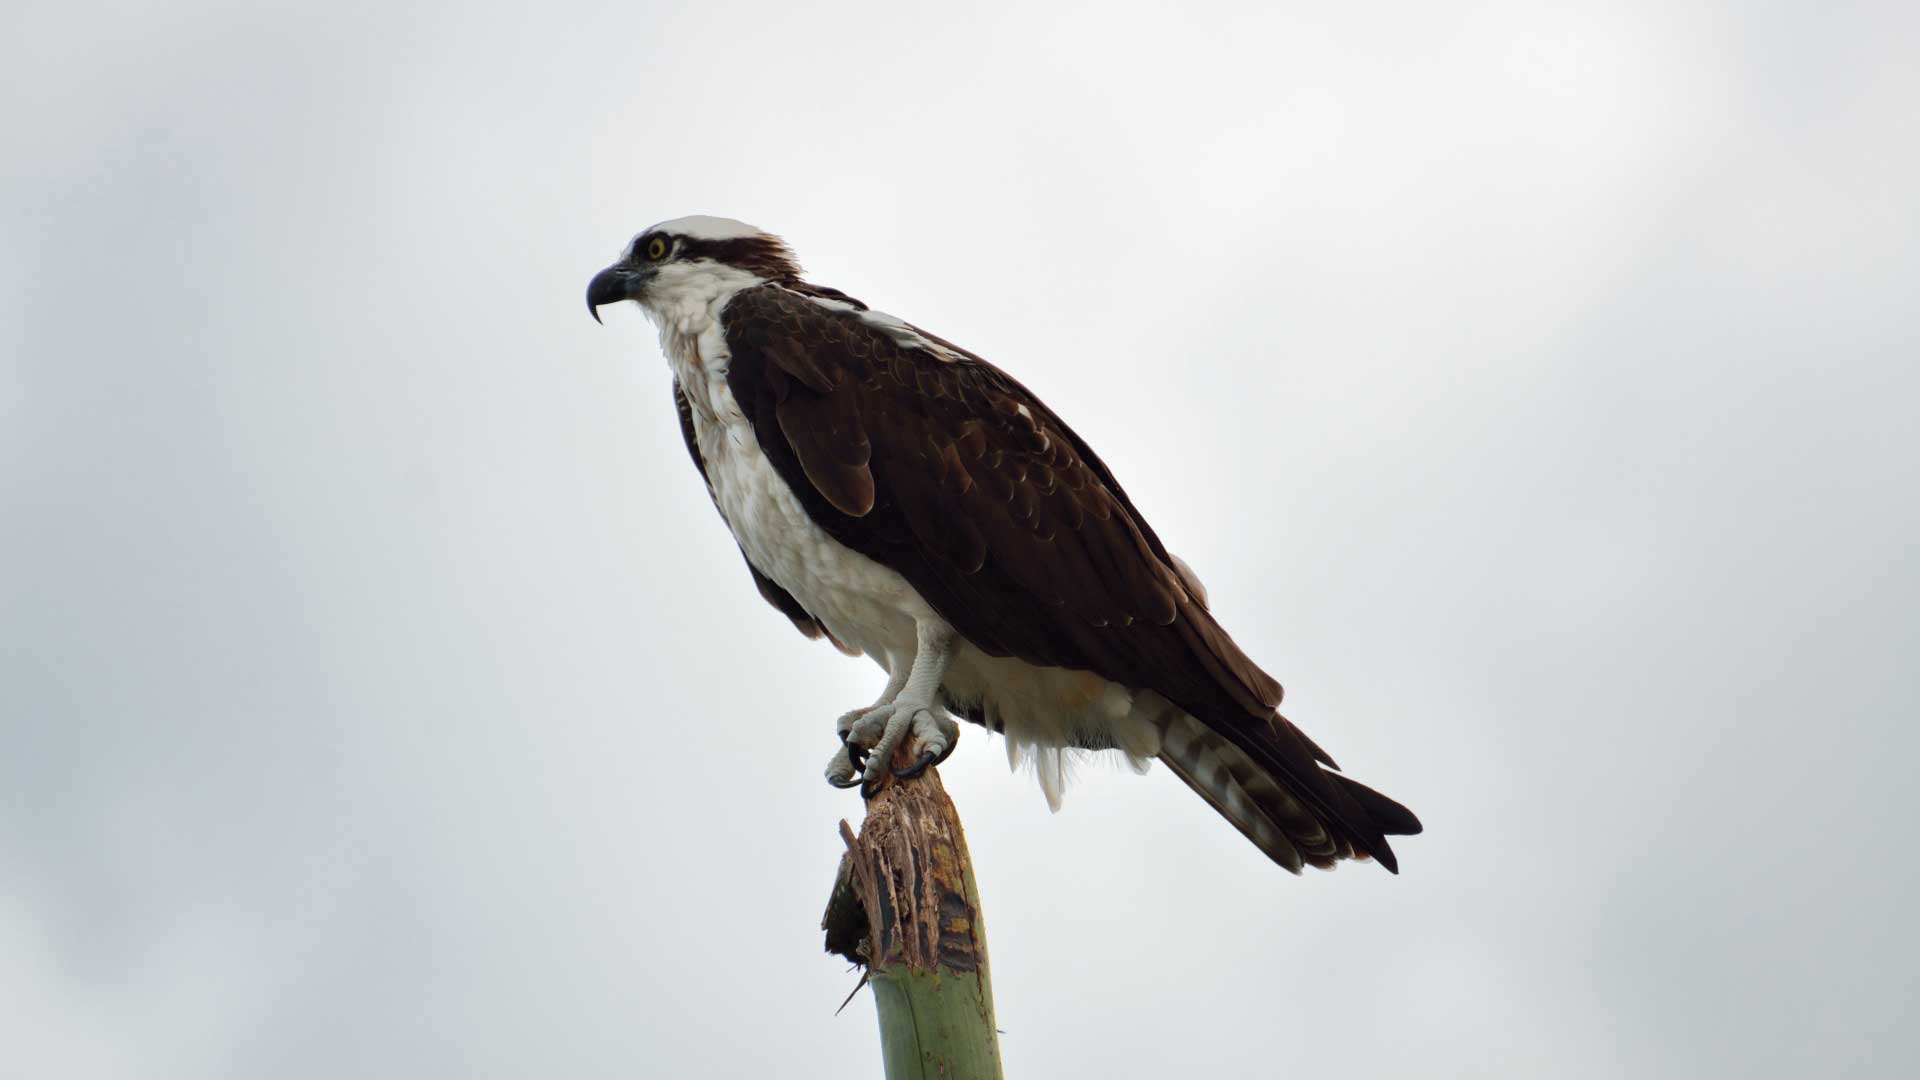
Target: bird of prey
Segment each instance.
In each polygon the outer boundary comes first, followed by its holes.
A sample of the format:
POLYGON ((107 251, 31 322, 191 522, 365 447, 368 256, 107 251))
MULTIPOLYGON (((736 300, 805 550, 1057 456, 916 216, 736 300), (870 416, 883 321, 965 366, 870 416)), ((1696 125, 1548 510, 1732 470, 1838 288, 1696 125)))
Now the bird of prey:
POLYGON ((908 776, 946 759, 959 739, 953 714, 1004 735, 1014 765, 1031 754, 1049 803, 1058 809, 1064 753, 1117 750, 1141 771, 1156 757, 1277 864, 1291 871, 1369 857, 1398 872, 1387 836, 1419 833, 1420 821, 1400 804, 1342 774, 1330 756, 1277 711, 1282 687, 1242 652, 1209 612, 1207 593, 1189 567, 1169 551, 1092 448, 1030 391, 984 358, 836 290, 808 282, 782 239, 732 219, 692 215, 641 231, 587 287, 588 310, 631 299, 657 325, 685 443, 762 596, 807 636, 874 659, 888 676, 878 700, 840 715, 827 780, 873 794, 904 741, 908 776))

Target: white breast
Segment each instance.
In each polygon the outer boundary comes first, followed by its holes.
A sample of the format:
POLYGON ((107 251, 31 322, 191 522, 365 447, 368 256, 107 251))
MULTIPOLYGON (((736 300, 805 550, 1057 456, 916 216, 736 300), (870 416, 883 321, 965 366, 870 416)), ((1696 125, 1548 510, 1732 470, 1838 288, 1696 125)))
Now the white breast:
MULTIPOLYGON (((691 334, 672 326, 662 327, 662 346, 691 404, 696 438, 717 507, 752 565, 791 594, 839 640, 866 653, 891 672, 893 661, 910 662, 914 651, 916 620, 937 617, 903 576, 834 540, 812 520, 796 495, 762 451, 756 434, 736 401, 726 380, 728 357, 717 319, 710 319, 691 334)), ((729 297, 720 297, 711 308, 716 313, 729 297)))

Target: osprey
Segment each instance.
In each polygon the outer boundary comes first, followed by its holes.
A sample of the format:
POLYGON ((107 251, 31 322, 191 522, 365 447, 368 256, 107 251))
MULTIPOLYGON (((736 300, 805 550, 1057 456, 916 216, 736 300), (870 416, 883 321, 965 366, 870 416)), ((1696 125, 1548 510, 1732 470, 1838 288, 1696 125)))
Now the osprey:
POLYGON ((1030 753, 1050 805, 1059 808, 1063 753, 1116 749, 1141 771, 1156 757, 1275 862, 1291 871, 1367 856, 1398 872, 1386 835, 1419 833, 1422 825, 1405 807, 1338 772, 1334 759, 1276 711, 1283 692, 1214 621, 1202 583, 1161 541, 1093 450, 1029 390, 981 357, 834 289, 809 283, 781 239, 731 219, 695 215, 644 230, 587 287, 588 309, 632 299, 658 327, 684 441, 762 596, 807 636, 874 659, 888 676, 878 699, 837 718, 840 743, 825 771, 831 784, 874 792, 904 743, 908 777, 948 757, 960 732, 949 712, 1004 735, 1013 765, 1030 753))

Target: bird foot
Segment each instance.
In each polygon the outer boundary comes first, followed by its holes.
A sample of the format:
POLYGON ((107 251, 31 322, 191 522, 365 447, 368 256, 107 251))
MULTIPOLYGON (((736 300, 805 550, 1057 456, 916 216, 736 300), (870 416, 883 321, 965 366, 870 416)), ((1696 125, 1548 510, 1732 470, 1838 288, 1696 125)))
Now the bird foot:
POLYGON ((826 780, 836 787, 849 788, 858 784, 867 798, 876 793, 887 775, 894 753, 904 741, 911 763, 892 774, 905 780, 949 757, 958 740, 958 724, 929 702, 898 701, 850 712, 842 716, 836 726, 843 744, 826 767, 826 780))

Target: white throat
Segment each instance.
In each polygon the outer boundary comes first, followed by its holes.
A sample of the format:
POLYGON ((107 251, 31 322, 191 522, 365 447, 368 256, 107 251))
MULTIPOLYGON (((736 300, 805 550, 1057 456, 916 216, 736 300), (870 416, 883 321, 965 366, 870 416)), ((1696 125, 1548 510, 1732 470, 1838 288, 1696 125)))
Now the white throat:
POLYGON ((660 330, 664 341, 668 334, 696 336, 705 331, 735 293, 764 281, 759 276, 731 266, 703 259, 691 262, 669 264, 661 268, 645 290, 639 304, 660 330))
POLYGON ((737 292, 763 283, 764 279, 747 271, 708 260, 665 265, 649 284, 639 304, 659 330, 661 348, 694 412, 696 430, 704 437, 744 418, 724 387, 730 358, 718 315, 737 292))

